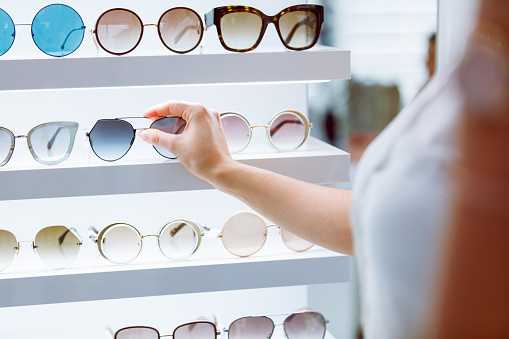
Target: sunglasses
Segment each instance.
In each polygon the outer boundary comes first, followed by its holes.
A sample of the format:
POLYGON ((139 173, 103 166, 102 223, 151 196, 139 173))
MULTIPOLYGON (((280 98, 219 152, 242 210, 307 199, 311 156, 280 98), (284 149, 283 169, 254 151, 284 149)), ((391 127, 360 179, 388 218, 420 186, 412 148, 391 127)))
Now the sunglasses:
POLYGON ((149 26, 157 26, 159 36, 164 46, 175 53, 187 53, 195 49, 199 44, 203 35, 203 23, 201 18, 194 10, 184 7, 176 7, 168 10, 161 15, 157 24, 144 24, 138 15, 134 12, 130 10, 122 8, 115 8, 108 10, 101 14, 96 23, 95 28, 92 32, 95 36, 100 47, 109 53, 116 55, 121 55, 126 54, 132 51, 137 47, 141 40, 143 35, 144 27, 149 26))
MULTIPOLYGON (((142 117, 122 117, 124 118, 106 119, 101 119, 97 121, 90 132, 85 134, 88 138, 92 149, 99 158, 105 161, 115 161, 120 159, 125 156, 130 149, 135 139, 136 131, 142 129, 136 129, 125 119, 147 119, 142 117)), ((177 117, 163 117, 152 122, 149 128, 157 129, 167 133, 176 134, 181 134, 184 130, 186 126, 185 120, 177 117)), ((163 148, 153 146, 156 151, 162 156, 169 159, 177 158, 171 153, 163 148)))
MULTIPOLYGON (((216 326, 213 322, 205 321, 199 321, 181 325, 175 329, 172 335, 162 335, 155 328, 142 326, 136 326, 123 328, 114 333, 114 339, 159 339, 163 337, 171 337, 175 339, 215 339, 222 333, 217 330, 216 326)), ((290 339, 323 339, 326 332, 326 324, 328 322, 321 313, 314 311, 303 311, 294 313, 287 316, 282 324, 287 338, 290 339)), ((237 319, 232 322, 228 328, 223 331, 228 334, 228 339, 234 339, 271 338, 276 325, 268 316, 251 316, 237 319)))
POLYGON ((200 226, 196 222, 186 219, 175 219, 163 225, 157 235, 142 235, 134 226, 124 223, 115 223, 108 226, 99 232, 93 227, 89 227, 89 238, 97 244, 99 251, 104 258, 114 263, 121 264, 130 262, 137 258, 142 249, 143 243, 143 239, 149 237, 156 237, 158 241, 158 246, 162 254, 168 258, 174 260, 184 259, 192 255, 197 250, 200 245, 203 232, 200 226))
POLYGON ((39 125, 31 129, 27 135, 19 135, 15 136, 11 131, 3 127, 0 127, 0 166, 5 165, 10 159, 14 150, 16 138, 26 138, 29 149, 34 159, 40 163, 45 164, 57 164, 67 159, 71 152, 73 147, 75 138, 79 124, 76 122, 51 122, 39 125))
POLYGON ((33 41, 40 50, 46 54, 55 57, 60 57, 68 55, 74 52, 81 44, 84 38, 85 28, 83 21, 79 14, 72 8, 66 5, 60 4, 51 4, 41 9, 35 16, 31 24, 14 24, 13 20, 4 10, 0 9, 0 55, 4 54, 10 49, 14 42, 16 33, 15 26, 25 26, 30 25, 33 41))
MULTIPOLYGON (((327 321, 321 313, 314 311, 305 311, 291 314, 286 317, 283 324, 285 334, 287 339, 322 339, 325 337, 327 321)), ((271 338, 275 327, 273 320, 267 316, 251 316, 237 319, 230 324, 229 328, 224 330, 228 335, 228 339, 271 338)))
MULTIPOLYGON (((274 225, 267 226, 261 217, 251 212, 240 212, 230 217, 225 223, 221 231, 215 230, 204 226, 203 228, 209 232, 209 236, 221 239, 226 250, 232 254, 241 257, 245 257, 250 256, 256 253, 262 248, 266 241, 268 227, 278 226, 274 225)), ((290 249, 297 252, 305 251, 311 248, 313 244, 301 238, 286 230, 279 227, 280 235, 285 245, 290 249)))
POLYGON ((64 226, 52 226, 41 229, 37 234, 34 241, 17 241, 16 237, 10 232, 6 230, 0 230, 0 272, 8 267, 20 249, 20 243, 30 243, 34 251, 46 265, 52 268, 63 268, 69 266, 77 257, 82 242, 80 236, 74 228, 68 228, 64 226))
POLYGON ((173 331, 172 335, 161 335, 157 329, 151 327, 137 326, 122 328, 114 333, 114 339, 159 339, 162 337, 171 337, 174 339, 216 339, 220 332, 218 332, 214 323, 207 321, 197 321, 195 322, 187 323, 179 326, 173 331))
POLYGON ((221 114, 221 121, 229 149, 231 153, 239 152, 247 147, 251 139, 253 129, 259 127, 266 129, 266 134, 271 144, 277 149, 283 151, 288 151, 296 149, 302 145, 308 137, 312 126, 304 115, 296 111, 289 110, 278 113, 271 118, 267 125, 256 125, 252 126, 245 117, 240 114, 231 112, 221 114))
POLYGON ((303 50, 308 49, 314 46, 318 40, 324 16, 324 10, 322 5, 296 5, 284 9, 274 16, 267 16, 259 10, 255 8, 244 6, 225 6, 215 8, 205 15, 205 23, 207 28, 215 25, 217 29, 219 39, 223 47, 227 50, 235 52, 245 52, 253 50, 259 45, 267 28, 270 23, 274 24, 281 41, 286 48, 293 50, 303 50))

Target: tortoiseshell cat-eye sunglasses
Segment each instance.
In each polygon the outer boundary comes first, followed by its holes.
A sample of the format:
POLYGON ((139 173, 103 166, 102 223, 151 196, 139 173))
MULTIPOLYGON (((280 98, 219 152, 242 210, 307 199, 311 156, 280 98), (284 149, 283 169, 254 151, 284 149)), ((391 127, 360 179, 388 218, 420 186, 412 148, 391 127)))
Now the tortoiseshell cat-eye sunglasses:
POLYGON ((259 45, 269 24, 273 23, 282 42, 285 47, 292 50, 303 50, 311 48, 317 43, 324 18, 324 8, 320 5, 310 5, 305 4, 288 7, 273 16, 266 15, 259 10, 255 8, 244 6, 225 6, 215 8, 205 15, 205 23, 206 27, 216 26, 220 42, 225 49, 235 52, 245 52, 253 50, 259 45))

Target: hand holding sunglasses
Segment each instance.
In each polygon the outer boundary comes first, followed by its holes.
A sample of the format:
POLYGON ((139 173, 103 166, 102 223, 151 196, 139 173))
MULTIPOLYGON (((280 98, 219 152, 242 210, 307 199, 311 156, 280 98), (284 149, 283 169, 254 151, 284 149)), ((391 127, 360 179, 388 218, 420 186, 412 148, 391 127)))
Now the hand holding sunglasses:
MULTIPOLYGON (((92 149, 99 158, 105 161, 115 161, 120 159, 126 155, 134 142, 137 130, 143 129, 135 129, 130 123, 124 120, 133 119, 147 119, 143 117, 122 117, 124 118, 106 119, 101 119, 97 121, 91 131, 85 135, 88 137, 92 149)), ((172 134, 181 134, 184 130, 186 126, 186 122, 182 118, 174 117, 162 117, 153 121, 149 128, 157 129, 172 134)), ((169 159, 175 159, 176 157, 164 148, 153 146, 156 151, 162 156, 169 159)))
POLYGON ((221 45, 227 50, 235 52, 245 52, 253 50, 259 45, 267 28, 270 23, 274 24, 281 41, 286 48, 293 50, 303 50, 311 48, 317 43, 320 33, 324 15, 324 10, 322 5, 308 5, 304 4, 289 7, 284 9, 274 16, 269 16, 255 8, 244 6, 225 6, 215 8, 205 15, 205 23, 207 28, 215 24, 221 45))

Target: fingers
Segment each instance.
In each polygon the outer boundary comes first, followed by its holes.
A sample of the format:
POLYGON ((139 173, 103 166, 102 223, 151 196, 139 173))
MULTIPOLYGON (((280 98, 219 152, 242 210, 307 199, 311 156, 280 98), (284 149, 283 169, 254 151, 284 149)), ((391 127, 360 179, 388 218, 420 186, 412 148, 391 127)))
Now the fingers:
POLYGON ((147 129, 138 131, 137 135, 143 140, 152 145, 166 149, 175 154, 173 151, 176 135, 165 133, 159 130, 155 129, 147 129))
POLYGON ((149 108, 142 113, 142 116, 149 118, 156 118, 170 116, 183 117, 186 121, 189 119, 191 112, 201 110, 206 110, 202 105, 194 103, 182 101, 170 101, 155 105, 149 108))

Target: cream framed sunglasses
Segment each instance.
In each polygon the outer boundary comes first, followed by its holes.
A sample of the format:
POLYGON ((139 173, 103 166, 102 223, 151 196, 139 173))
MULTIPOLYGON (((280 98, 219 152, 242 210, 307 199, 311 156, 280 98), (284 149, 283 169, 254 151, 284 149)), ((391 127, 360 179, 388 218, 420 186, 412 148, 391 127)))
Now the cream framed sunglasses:
POLYGON ((239 152, 245 149, 248 145, 252 137, 252 132, 254 128, 265 128, 266 134, 272 146, 281 151, 290 151, 298 148, 303 145, 309 136, 312 125, 302 113, 291 110, 287 110, 278 113, 271 118, 266 125, 251 125, 247 119, 243 115, 233 112, 221 113, 221 121, 229 149, 231 153, 239 152))
POLYGON ((203 234, 201 226, 192 220, 179 218, 171 220, 162 226, 157 234, 142 235, 134 226, 126 223, 115 223, 107 226, 99 232, 93 226, 89 227, 89 237, 97 246, 100 253, 103 257, 111 262, 119 264, 129 263, 137 258, 141 252, 143 245, 143 240, 148 237, 156 237, 158 242, 158 246, 162 254, 166 257, 173 260, 182 260, 194 254, 200 245, 203 234))
POLYGON ((14 258, 19 252, 22 243, 29 243, 33 250, 48 267, 55 268, 64 268, 72 264, 78 255, 82 241, 76 229, 63 226, 50 226, 40 230, 33 241, 18 241, 14 235, 9 231, 0 229, 0 272, 8 267, 14 258))
POLYGON ((313 244, 276 225, 267 225, 263 219, 254 213, 248 212, 240 212, 230 217, 225 223, 221 231, 215 230, 205 227, 203 228, 210 233, 210 237, 216 237, 221 239, 226 250, 232 254, 241 257, 245 257, 250 256, 258 252, 266 242, 268 227, 278 227, 280 235, 285 245, 290 249, 297 252, 305 251, 311 248, 313 244))
POLYGON ((26 138, 28 147, 33 158, 39 163, 51 165, 60 163, 68 158, 73 148, 75 138, 79 125, 77 122, 58 121, 54 122, 44 123, 34 127, 25 135, 16 135, 6 128, 0 126, 0 167, 6 164, 10 159, 14 151, 15 145, 15 140, 19 138, 26 138))

